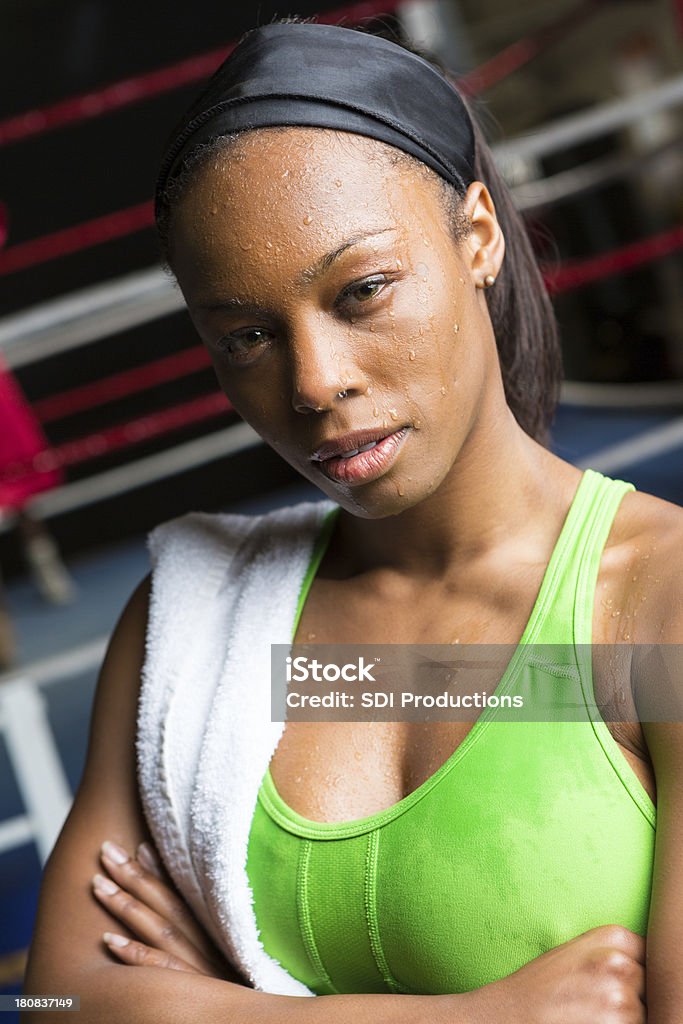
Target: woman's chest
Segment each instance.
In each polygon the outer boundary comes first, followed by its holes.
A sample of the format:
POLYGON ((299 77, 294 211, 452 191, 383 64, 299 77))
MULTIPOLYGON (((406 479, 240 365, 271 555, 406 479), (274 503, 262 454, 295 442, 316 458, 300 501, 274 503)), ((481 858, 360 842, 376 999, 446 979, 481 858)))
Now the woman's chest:
MULTIPOLYGON (((307 818, 320 821, 354 820, 390 807, 422 785, 455 753, 476 723, 470 714, 467 720, 442 722, 288 721, 270 766, 273 782, 286 803, 307 818)), ((331 643, 431 643, 457 645, 478 644, 517 645, 531 614, 538 587, 533 570, 526 579, 518 575, 514 585, 501 586, 491 600, 491 590, 473 585, 452 589, 435 598, 419 600, 403 594, 397 602, 378 602, 335 581, 324 580, 314 584, 303 611, 296 637, 296 642, 331 643)), ((616 690, 625 699, 623 721, 604 720, 622 755, 653 802, 656 795, 654 774, 631 698, 629 681, 615 673, 614 659, 594 657, 594 692, 598 707, 611 703, 616 690)), ((626 605, 618 590, 619 571, 607 564, 597 587, 593 621, 593 633, 596 655, 616 642, 614 618, 604 610, 626 605)), ((489 694, 495 690, 504 666, 485 684, 489 694)))

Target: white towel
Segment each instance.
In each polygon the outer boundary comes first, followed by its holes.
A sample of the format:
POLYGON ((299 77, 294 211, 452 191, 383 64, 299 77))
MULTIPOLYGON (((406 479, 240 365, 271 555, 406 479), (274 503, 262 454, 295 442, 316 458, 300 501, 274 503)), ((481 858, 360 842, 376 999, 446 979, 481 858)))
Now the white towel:
POLYGON ((335 506, 329 501, 304 503, 256 517, 222 514, 192 513, 160 525, 148 536, 153 569, 146 656, 142 674, 137 737, 138 774, 142 804, 151 834, 175 884, 221 950, 257 990, 286 995, 314 995, 265 952, 259 939, 246 867, 248 839, 260 783, 285 727, 283 722, 271 722, 270 644, 291 643, 297 602, 324 516, 335 506))

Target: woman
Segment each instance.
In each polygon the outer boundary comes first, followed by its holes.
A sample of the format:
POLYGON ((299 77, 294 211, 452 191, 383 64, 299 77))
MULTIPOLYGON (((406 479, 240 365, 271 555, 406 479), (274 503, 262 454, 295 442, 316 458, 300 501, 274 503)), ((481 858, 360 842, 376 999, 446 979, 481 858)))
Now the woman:
MULTIPOLYGON (((331 500, 257 517, 191 515, 158 528, 152 536, 153 575, 136 590, 112 638, 97 693, 87 768, 72 811, 47 868, 26 991, 79 991, 85 1020, 397 1021, 644 1022, 672 1024, 683 1005, 680 891, 683 739, 677 727, 635 722, 543 723, 415 723, 269 722, 270 643, 352 643, 557 645, 570 661, 547 670, 590 704, 590 676, 599 705, 614 696, 609 665, 584 663, 588 645, 680 642, 681 510, 562 461, 543 446, 557 391, 557 349, 552 316, 527 241, 481 138, 456 90, 427 62, 393 43, 346 29, 283 22, 249 33, 181 121, 167 150, 157 193, 157 213, 167 256, 229 400, 262 437, 331 500), (152 856, 152 839, 178 892, 152 856)), ((514 655, 496 690, 528 689, 544 670, 514 655)), ((627 701, 639 680, 617 678, 627 701)))

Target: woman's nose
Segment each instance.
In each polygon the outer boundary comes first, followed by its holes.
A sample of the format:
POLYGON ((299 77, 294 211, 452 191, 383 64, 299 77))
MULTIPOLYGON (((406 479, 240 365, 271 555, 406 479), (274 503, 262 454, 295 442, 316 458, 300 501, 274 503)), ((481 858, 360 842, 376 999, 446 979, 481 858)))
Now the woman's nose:
POLYGON ((303 413, 328 411, 342 399, 357 394, 364 394, 367 390, 367 382, 349 350, 348 341, 335 338, 335 332, 325 328, 324 324, 317 320, 307 325, 298 327, 291 340, 292 405, 295 411, 303 413))

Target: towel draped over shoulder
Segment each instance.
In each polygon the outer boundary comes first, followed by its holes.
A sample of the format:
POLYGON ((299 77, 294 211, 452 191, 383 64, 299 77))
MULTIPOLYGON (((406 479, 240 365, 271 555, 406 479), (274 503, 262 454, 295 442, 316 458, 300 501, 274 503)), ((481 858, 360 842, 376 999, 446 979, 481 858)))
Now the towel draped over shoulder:
POLYGON ((177 888, 222 952, 256 989, 283 995, 314 995, 265 952, 259 939, 246 869, 248 839, 260 784, 284 729, 284 723, 271 721, 271 643, 291 643, 299 593, 324 516, 334 505, 328 501, 301 503, 259 516, 192 513, 159 525, 148 537, 152 571, 146 654, 142 673, 136 737, 139 788, 146 820, 160 855, 177 888))

